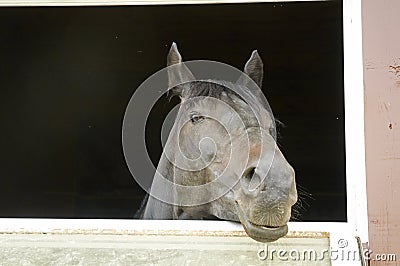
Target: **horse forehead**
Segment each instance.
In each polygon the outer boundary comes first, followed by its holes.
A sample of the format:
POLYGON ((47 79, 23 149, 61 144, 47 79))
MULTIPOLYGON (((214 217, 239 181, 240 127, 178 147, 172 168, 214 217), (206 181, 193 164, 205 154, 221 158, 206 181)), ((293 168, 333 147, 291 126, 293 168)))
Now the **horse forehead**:
MULTIPOLYGON (((199 94, 195 93, 189 98, 185 100, 187 106, 183 109, 187 112, 194 111, 207 115, 209 113, 216 118, 220 117, 222 122, 225 118, 231 121, 229 118, 232 114, 233 111, 238 115, 246 127, 260 126, 266 128, 273 126, 273 117, 271 113, 264 108, 255 96, 248 92, 240 96, 228 89, 224 89, 217 84, 211 83, 200 83, 193 87, 199 94), (199 88, 208 90, 203 91, 199 91, 199 88), (215 89, 215 93, 211 92, 215 89)), ((239 86, 238 91, 245 91, 246 89, 239 86)))
POLYGON ((219 97, 209 96, 197 96, 189 99, 188 103, 186 110, 193 109, 197 109, 217 111, 222 111, 226 112, 228 110, 234 111, 240 114, 244 112, 247 113, 252 112, 252 109, 247 102, 246 102, 239 97, 231 93, 222 92, 219 97))
POLYGON ((269 127, 272 120, 270 115, 265 109, 258 105, 258 103, 250 100, 246 102, 241 98, 233 94, 228 96, 226 100, 235 112, 237 112, 245 124, 249 127, 254 126, 269 127))

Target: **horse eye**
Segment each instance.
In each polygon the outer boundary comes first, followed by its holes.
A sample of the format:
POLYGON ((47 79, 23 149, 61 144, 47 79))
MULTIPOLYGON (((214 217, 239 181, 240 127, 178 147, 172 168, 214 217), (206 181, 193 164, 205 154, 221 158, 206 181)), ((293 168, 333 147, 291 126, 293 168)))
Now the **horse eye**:
POLYGON ((190 117, 191 122, 194 124, 195 124, 202 121, 202 119, 203 121, 205 117, 198 114, 192 114, 190 117))

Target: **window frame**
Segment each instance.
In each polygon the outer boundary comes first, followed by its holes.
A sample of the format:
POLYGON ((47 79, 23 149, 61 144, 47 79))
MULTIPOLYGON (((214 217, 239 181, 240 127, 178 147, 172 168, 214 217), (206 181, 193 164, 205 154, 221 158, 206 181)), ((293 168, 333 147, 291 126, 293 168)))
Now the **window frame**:
MULTIPOLYGON (((328 232, 330 236, 331 249, 336 247, 340 238, 349 240, 349 248, 360 249, 360 243, 368 243, 368 228, 365 155, 364 114, 364 100, 362 50, 362 33, 361 0, 343 0, 343 37, 344 59, 344 84, 345 120, 346 173, 347 209, 347 222, 289 222, 290 235, 296 232, 303 232, 305 237, 309 234, 321 232, 328 232)), ((83 233, 106 234, 148 234, 154 232, 161 234, 168 232, 176 234, 195 234, 199 231, 207 236, 207 232, 223 236, 236 235, 245 235, 240 224, 224 221, 159 221, 84 219, 39 219, 17 218, 0 218, 0 233, 83 233)), ((0 2, 0 7, 9 6, 96 6, 123 5, 152 5, 175 4, 194 4, 272 2, 301 2, 297 0, 276 1, 272 0, 259 1, 255 0, 155 0, 124 1, 120 0, 60 0, 56 1, 48 0, 9 0, 0 2)), ((338 265, 338 261, 332 261, 332 265, 338 265)), ((322 0, 300 0, 320 2, 322 0)), ((340 265, 347 264, 341 260, 340 265)))

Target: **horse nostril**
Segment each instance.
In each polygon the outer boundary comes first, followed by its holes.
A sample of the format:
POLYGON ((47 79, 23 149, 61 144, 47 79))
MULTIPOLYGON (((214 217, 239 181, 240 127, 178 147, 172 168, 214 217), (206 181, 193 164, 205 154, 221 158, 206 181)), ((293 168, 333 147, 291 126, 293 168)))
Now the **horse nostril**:
POLYGON ((242 180, 243 187, 247 189, 249 191, 253 191, 259 186, 260 182, 261 181, 259 177, 256 173, 255 171, 256 169, 254 166, 246 171, 241 180, 242 180))
POLYGON ((244 177, 244 178, 250 182, 253 177, 255 173, 255 169, 253 166, 252 168, 248 170, 244 177))

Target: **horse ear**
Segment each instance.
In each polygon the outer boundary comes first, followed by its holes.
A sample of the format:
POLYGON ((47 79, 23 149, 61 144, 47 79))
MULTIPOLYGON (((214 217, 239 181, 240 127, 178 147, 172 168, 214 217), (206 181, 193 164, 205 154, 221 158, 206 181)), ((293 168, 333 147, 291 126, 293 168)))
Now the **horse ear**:
POLYGON ((258 50, 254 50, 250 58, 245 65, 244 69, 244 73, 245 73, 257 84, 260 89, 262 88, 263 76, 263 64, 262 60, 257 51, 258 50))
POLYGON ((182 58, 177 48, 177 46, 175 42, 173 42, 171 46, 170 50, 167 57, 167 66, 170 66, 175 64, 182 63, 182 58))
POLYGON ((184 89, 183 83, 186 83, 195 80, 194 76, 187 66, 182 62, 182 57, 179 52, 177 46, 175 42, 173 42, 167 57, 168 77, 168 81, 169 89, 173 90, 174 93, 180 95, 182 98, 187 93, 184 89), (181 84, 183 85, 176 85, 181 84), (173 66, 175 67, 170 67, 173 66))

